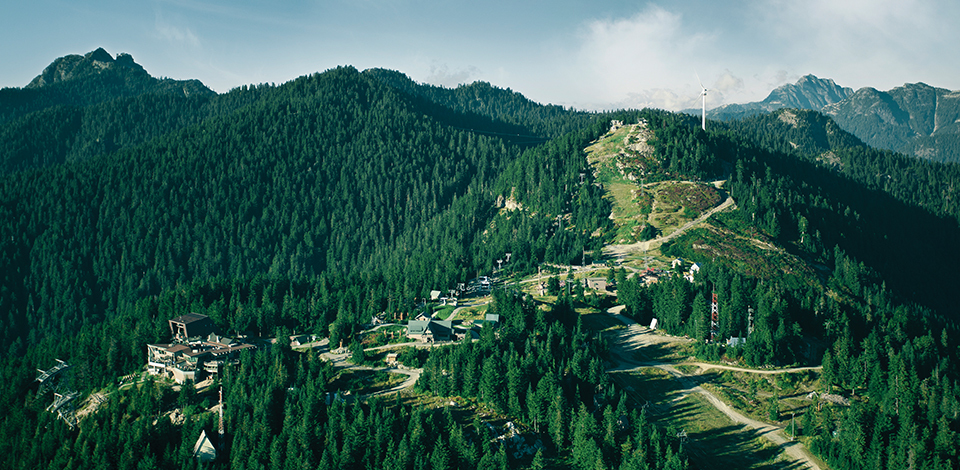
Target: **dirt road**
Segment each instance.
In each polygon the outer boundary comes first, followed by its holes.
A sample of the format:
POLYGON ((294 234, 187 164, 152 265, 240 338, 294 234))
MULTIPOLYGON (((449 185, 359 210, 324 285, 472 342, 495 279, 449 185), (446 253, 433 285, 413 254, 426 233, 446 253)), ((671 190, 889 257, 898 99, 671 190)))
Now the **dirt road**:
MULTIPOLYGON (((686 223, 673 232, 665 236, 650 240, 632 244, 618 245, 608 245, 603 248, 603 254, 607 257, 623 261, 629 254, 637 252, 645 252, 660 246, 665 242, 681 235, 690 229, 700 224, 716 213, 726 209, 734 205, 734 200, 729 195, 724 202, 717 206, 703 213, 695 219, 686 223)), ((715 185, 721 182, 716 182, 715 185)))
MULTIPOLYGON (((821 470, 818 460, 799 442, 788 439, 779 427, 751 419, 730 407, 709 391, 699 386, 692 377, 675 368, 674 364, 662 362, 640 361, 636 359, 636 354, 642 348, 660 343, 684 341, 692 341, 685 339, 658 335, 651 330, 636 323, 620 314, 624 306, 618 306, 607 310, 610 314, 625 324, 626 328, 618 331, 611 342, 611 354, 618 363, 617 367, 607 372, 624 372, 646 367, 655 367, 668 373, 683 386, 680 397, 675 402, 693 393, 700 394, 713 406, 736 423, 743 424, 782 449, 787 456, 799 467, 821 470)), ((807 368, 772 370, 762 371, 695 362, 690 364, 704 368, 717 368, 769 374, 784 373, 811 369, 807 368)))

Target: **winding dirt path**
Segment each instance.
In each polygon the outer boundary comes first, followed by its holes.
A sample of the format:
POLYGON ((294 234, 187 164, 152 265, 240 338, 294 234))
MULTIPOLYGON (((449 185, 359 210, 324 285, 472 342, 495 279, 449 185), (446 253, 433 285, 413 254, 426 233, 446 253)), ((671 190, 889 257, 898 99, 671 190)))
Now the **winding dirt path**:
MULTIPOLYGON (((693 393, 700 394, 712 405, 736 423, 743 424, 782 449, 797 467, 819 470, 823 468, 817 459, 799 441, 792 441, 783 435, 783 429, 777 426, 751 419, 729 406, 712 393, 698 385, 692 376, 686 374, 675 368, 673 363, 650 361, 637 361, 634 354, 644 347, 657 343, 693 341, 680 338, 664 337, 622 315, 623 306, 617 306, 608 310, 608 314, 620 320, 627 327, 618 332, 611 343, 611 354, 620 365, 606 372, 626 372, 647 367, 655 367, 668 373, 684 387, 675 402, 693 393)), ((802 368, 771 370, 756 370, 695 362, 683 364, 696 365, 702 369, 713 368, 768 374, 778 374, 818 368, 802 368)))
MULTIPOLYGON (((657 247, 668 241, 681 235, 690 229, 700 224, 716 213, 735 205, 733 198, 728 195, 725 201, 719 205, 703 213, 695 219, 686 223, 673 232, 665 236, 650 240, 632 244, 616 245, 608 245, 603 248, 603 253, 605 256, 617 259, 625 259, 629 254, 637 252, 645 252, 657 247)), ((724 182, 719 181, 712 184, 718 186, 724 182)))

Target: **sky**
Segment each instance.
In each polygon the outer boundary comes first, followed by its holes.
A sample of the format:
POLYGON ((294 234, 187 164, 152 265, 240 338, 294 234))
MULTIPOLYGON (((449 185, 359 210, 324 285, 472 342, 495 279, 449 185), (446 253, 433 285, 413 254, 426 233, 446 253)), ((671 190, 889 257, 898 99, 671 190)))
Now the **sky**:
POLYGON ((154 77, 198 79, 219 93, 245 84, 280 83, 347 64, 362 70, 375 67, 398 70, 418 82, 451 87, 480 80, 518 92, 535 101, 585 110, 652 107, 674 110, 700 107, 700 83, 707 88, 707 107, 761 100, 773 89, 809 73, 855 89, 868 86, 883 90, 918 82, 958 91, 960 84, 960 3, 955 0, 745 0, 734 2, 695 0, 654 2, 610 0, 496 0, 481 2, 418 0, 352 0, 228 1, 146 0, 134 1, 34 0, 7 4, 0 20, 0 87, 23 87, 56 58, 70 54, 85 54, 101 46, 113 55, 126 51, 154 77))

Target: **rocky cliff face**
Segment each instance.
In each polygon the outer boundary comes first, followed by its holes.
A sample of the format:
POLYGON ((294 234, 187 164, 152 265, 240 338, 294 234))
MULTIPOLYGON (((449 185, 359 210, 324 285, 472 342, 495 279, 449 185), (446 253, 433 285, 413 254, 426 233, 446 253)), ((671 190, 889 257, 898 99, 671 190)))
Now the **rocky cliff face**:
MULTIPOLYGON (((736 119, 784 108, 793 108, 819 111, 831 117, 845 130, 853 134, 869 145, 923 158, 960 162, 960 92, 930 86, 924 83, 908 84, 885 92, 868 87, 857 90, 839 86, 833 80, 807 75, 794 84, 783 85, 772 91, 764 101, 750 103, 725 105, 708 111, 708 117, 719 120, 736 119)), ((700 110, 688 110, 692 114, 699 114, 700 110)))
MULTIPOLYGON (((101 47, 84 55, 69 55, 57 59, 44 69, 42 73, 33 79, 24 89, 43 90, 60 87, 72 88, 71 94, 77 95, 94 94, 97 101, 118 96, 128 96, 146 93, 170 93, 184 96, 217 94, 197 80, 186 80, 158 79, 153 77, 127 53, 120 53, 115 58, 101 47)), ((93 104, 85 99, 82 104, 93 104)))
POLYGON ((148 75, 141 65, 136 63, 129 54, 121 53, 115 59, 101 47, 84 55, 69 55, 57 59, 44 69, 42 73, 32 80, 25 88, 40 88, 61 82, 97 75, 114 68, 125 68, 131 73, 148 75))
POLYGON ((772 91, 762 102, 765 108, 772 108, 776 109, 784 107, 815 110, 820 109, 824 106, 842 101, 854 93, 852 88, 839 86, 831 79, 821 79, 813 75, 807 75, 802 77, 794 84, 783 85, 772 91))
POLYGON ((885 92, 870 88, 862 88, 846 100, 823 107, 821 111, 830 116, 845 129, 853 133, 870 145, 927 158, 954 161, 960 160, 960 155, 954 145, 960 135, 960 93, 922 83, 904 85, 885 92))
MULTIPOLYGON (((818 110, 826 105, 838 102, 848 97, 854 93, 853 89, 839 86, 831 79, 822 79, 812 75, 806 75, 793 84, 782 85, 771 92, 763 101, 740 104, 731 104, 718 107, 708 111, 708 117, 712 119, 724 120, 737 119, 764 112, 770 112, 783 108, 790 108, 818 110)), ((692 114, 699 114, 701 110, 687 110, 692 114)))

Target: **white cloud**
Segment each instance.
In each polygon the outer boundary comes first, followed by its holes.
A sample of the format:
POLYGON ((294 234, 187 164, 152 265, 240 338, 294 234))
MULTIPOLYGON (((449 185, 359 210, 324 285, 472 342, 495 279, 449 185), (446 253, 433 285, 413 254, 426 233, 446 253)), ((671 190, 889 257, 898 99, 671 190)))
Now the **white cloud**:
POLYGON ((887 89, 909 82, 923 81, 937 86, 956 87, 955 63, 944 56, 960 39, 955 24, 960 15, 960 3, 950 0, 812 0, 806 3, 784 0, 755 0, 721 6, 702 1, 658 5, 648 4, 632 15, 591 20, 581 24, 580 41, 562 74, 565 85, 556 93, 579 101, 597 103, 587 108, 604 108, 653 106, 667 109, 700 108, 699 91, 695 69, 708 89, 707 108, 729 103, 762 100, 772 89, 811 73, 823 78, 832 78, 841 86, 887 89))
POLYGON ((590 21, 585 25, 582 35, 582 42, 576 58, 576 70, 570 71, 581 78, 580 86, 590 89, 592 95, 607 102, 672 108, 685 99, 684 93, 676 91, 689 89, 693 96, 699 96, 694 74, 702 49, 708 48, 712 37, 706 33, 691 33, 684 28, 682 16, 651 4, 632 17, 590 21), (670 82, 676 86, 663 86, 670 82))
POLYGON ((188 27, 179 27, 166 22, 161 14, 157 11, 155 21, 155 30, 156 34, 159 38, 172 43, 188 45, 194 47, 200 47, 200 40, 188 27))
POLYGON ((446 63, 431 65, 429 74, 424 81, 431 84, 452 88, 465 83, 469 83, 477 79, 481 74, 481 70, 473 65, 451 71, 446 63))
POLYGON ((816 0, 805 2, 770 0, 758 4, 758 11, 763 19, 759 24, 765 25, 758 33, 768 37, 780 51, 780 64, 791 64, 800 69, 801 74, 811 73, 835 79, 840 85, 853 87, 872 86, 884 89, 899 85, 907 81, 936 80, 936 77, 913 75, 928 72, 932 64, 944 59, 941 54, 955 46, 957 15, 960 11, 954 1, 907 0, 816 0))
POLYGON ((742 78, 734 75, 731 71, 727 69, 718 77, 714 83, 714 89, 720 92, 738 92, 744 89, 744 82, 742 78))

